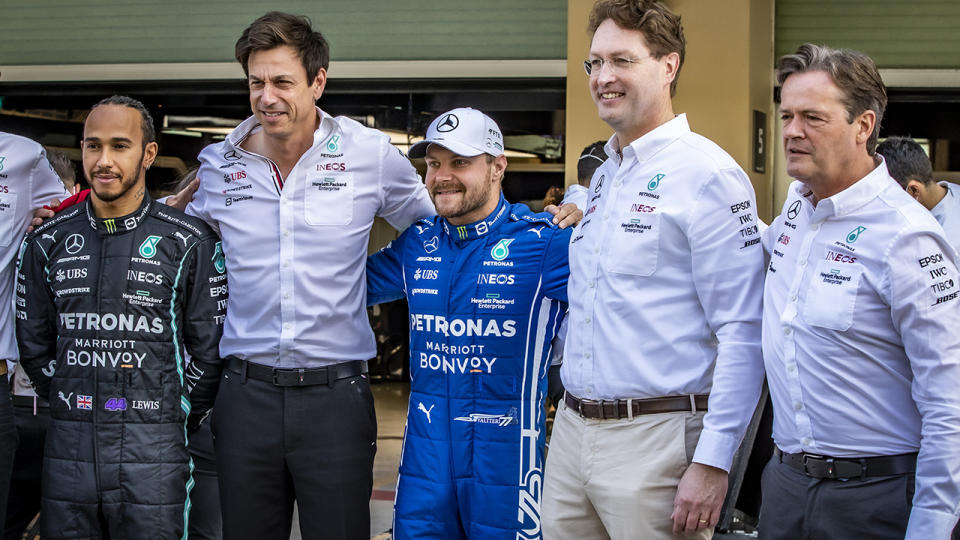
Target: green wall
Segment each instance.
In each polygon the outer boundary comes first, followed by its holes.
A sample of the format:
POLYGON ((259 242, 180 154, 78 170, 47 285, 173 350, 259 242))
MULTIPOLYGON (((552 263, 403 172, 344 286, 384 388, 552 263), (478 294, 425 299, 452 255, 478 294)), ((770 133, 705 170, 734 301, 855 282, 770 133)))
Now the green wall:
POLYGON ((244 27, 270 9, 308 15, 331 44, 331 57, 335 60, 480 59, 563 59, 566 54, 566 0, 400 0, 391 2, 380 0, 289 0, 265 3, 246 0, 171 0, 156 2, 127 0, 0 0, 0 16, 4 24, 0 36, 0 65, 18 65, 233 61, 233 47, 244 27))
POLYGON ((838 48, 853 48, 869 54, 880 68, 960 68, 960 0, 776 0, 775 48, 777 57, 794 52, 799 45, 806 41, 838 48))

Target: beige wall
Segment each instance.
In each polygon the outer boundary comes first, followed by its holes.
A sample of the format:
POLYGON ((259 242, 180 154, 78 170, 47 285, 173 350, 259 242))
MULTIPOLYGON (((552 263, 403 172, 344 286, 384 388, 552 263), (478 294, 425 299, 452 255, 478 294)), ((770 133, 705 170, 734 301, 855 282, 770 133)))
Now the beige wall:
MULTIPOLYGON (((673 0, 666 2, 682 16, 687 42, 687 55, 680 76, 674 111, 687 114, 692 129, 718 143, 747 171, 757 193, 758 216, 769 221, 772 204, 773 129, 775 118, 773 107, 773 0, 727 0, 706 2, 702 0, 673 0), (767 113, 767 156, 766 173, 752 173, 753 110, 767 113)), ((586 22, 592 2, 588 0, 568 0, 568 35, 566 184, 576 183, 576 162, 582 148, 595 140, 608 138, 612 131, 598 119, 587 88, 587 78, 581 65, 589 50, 586 22)))

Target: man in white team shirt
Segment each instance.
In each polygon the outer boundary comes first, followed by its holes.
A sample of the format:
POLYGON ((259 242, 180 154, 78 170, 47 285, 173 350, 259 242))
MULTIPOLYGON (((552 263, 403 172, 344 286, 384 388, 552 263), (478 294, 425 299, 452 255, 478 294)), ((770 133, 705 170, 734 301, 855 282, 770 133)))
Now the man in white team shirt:
POLYGON ((17 254, 34 210, 55 199, 64 199, 67 194, 62 183, 48 161, 42 147, 29 139, 0 131, 0 377, 0 476, 0 524, 5 523, 8 489, 16 442, 10 387, 6 382, 8 366, 12 367, 18 355, 14 329, 14 319, 16 312, 14 305, 15 267, 17 254))
POLYGON ((589 88, 601 118, 615 130, 605 149, 609 159, 593 173, 585 215, 571 240, 568 327, 561 375, 567 393, 557 415, 546 465, 543 512, 545 539, 612 538, 669 538, 684 532, 708 539, 719 518, 732 459, 759 399, 763 373, 759 344, 763 261, 752 185, 738 164, 714 143, 690 131, 685 115, 674 115, 671 99, 683 59, 685 43, 679 17, 658 2, 639 0, 601 0, 594 5, 589 27, 593 35, 588 61, 589 88))
POLYGON ((859 538, 882 539, 947 539, 956 521, 960 500, 960 308, 957 257, 931 214, 919 205, 890 177, 883 159, 874 151, 887 99, 884 85, 874 62, 862 53, 806 44, 780 59, 776 78, 781 85, 780 112, 787 171, 793 179, 782 210, 763 236, 770 258, 764 289, 763 352, 774 411, 773 435, 777 448, 763 475, 760 538, 772 539, 859 538))
POLYGON ((929 210, 944 229, 947 240, 960 252, 960 186, 949 182, 935 182, 930 160, 920 145, 912 139, 904 137, 890 137, 878 144, 876 152, 883 156, 889 173, 908 194, 929 210))

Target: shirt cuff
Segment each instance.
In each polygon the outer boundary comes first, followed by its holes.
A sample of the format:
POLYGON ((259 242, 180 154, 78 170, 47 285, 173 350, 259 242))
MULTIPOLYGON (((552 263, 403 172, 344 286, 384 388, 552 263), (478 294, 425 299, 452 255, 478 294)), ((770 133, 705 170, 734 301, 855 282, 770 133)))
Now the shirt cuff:
POLYGON ((905 536, 905 540, 925 540, 937 538, 949 538, 958 518, 957 516, 946 512, 940 511, 914 506, 911 511, 905 536))
POLYGON ((701 433, 692 461, 706 465, 722 469, 729 472, 734 455, 739 445, 739 441, 727 434, 703 429, 701 433))

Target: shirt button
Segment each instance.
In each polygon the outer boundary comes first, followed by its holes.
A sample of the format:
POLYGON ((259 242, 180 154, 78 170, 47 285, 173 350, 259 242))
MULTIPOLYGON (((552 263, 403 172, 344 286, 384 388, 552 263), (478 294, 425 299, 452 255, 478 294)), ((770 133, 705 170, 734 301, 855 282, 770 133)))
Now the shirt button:
POLYGON ((783 330, 784 335, 790 335, 792 331, 790 327, 784 327, 783 330))
POLYGON ((799 265, 802 267, 806 266, 807 265, 807 261, 806 259, 802 259, 799 261, 799 265))
POLYGON ((592 317, 586 317, 584 320, 585 324, 590 324, 592 319, 590 318, 592 317))
POLYGON ((820 227, 820 224, 811 224, 810 226, 810 230, 813 231, 818 231, 820 227))
POLYGON ((793 302, 797 301, 798 297, 798 295, 796 294, 792 294, 790 297, 790 301, 793 302))
POLYGON ((796 366, 793 364, 791 364, 787 366, 787 372, 792 373, 796 370, 796 366))
POLYGON ((590 352, 586 352, 584 355, 585 358, 589 359, 591 358, 591 354, 590 352))
POLYGON ((795 410, 799 411, 803 409, 803 407, 802 403, 798 402, 794 404, 795 410))
POLYGON ((284 329, 290 330, 289 329, 291 328, 291 324, 289 323, 284 323, 284 329))
POLYGON ((588 287, 591 288, 595 288, 596 284, 596 281, 594 280, 590 280, 588 283, 588 287))
POLYGON ((288 299, 290 298, 290 294, 288 293, 284 293, 283 297, 284 299, 288 299))
POLYGON ((290 234, 289 231, 283 231, 283 236, 285 237, 289 237, 290 234))
POLYGON ((585 389, 585 393, 589 396, 593 394, 593 390, 592 387, 589 387, 585 389))
POLYGON ((805 437, 801 440, 801 443, 805 446, 809 446, 812 442, 811 438, 805 437))
POLYGON ((289 261, 287 260, 286 259, 283 263, 283 267, 287 268, 288 266, 289 268, 289 261))

